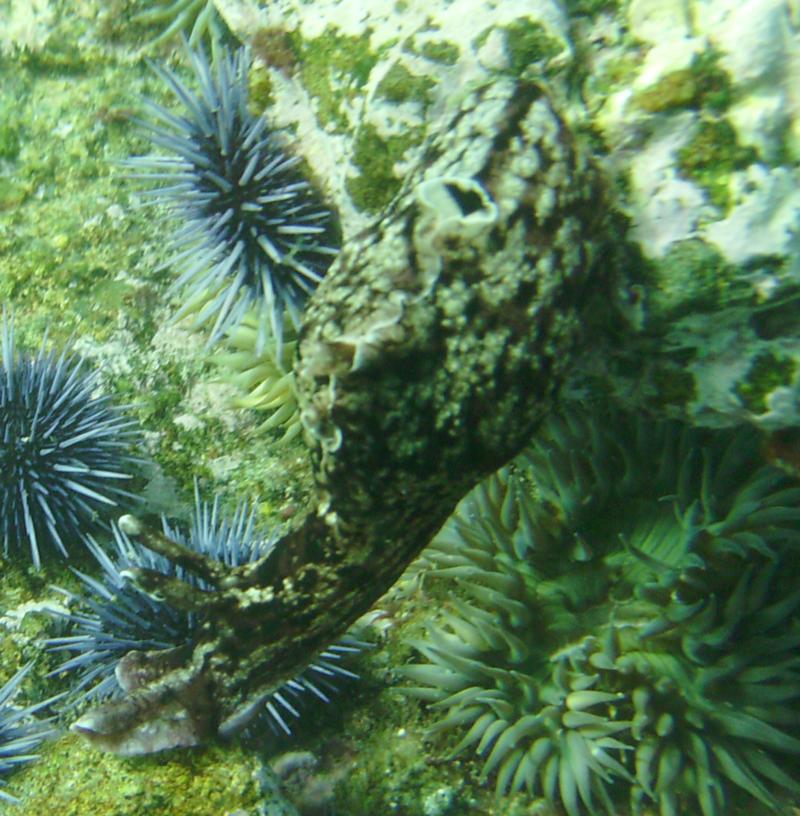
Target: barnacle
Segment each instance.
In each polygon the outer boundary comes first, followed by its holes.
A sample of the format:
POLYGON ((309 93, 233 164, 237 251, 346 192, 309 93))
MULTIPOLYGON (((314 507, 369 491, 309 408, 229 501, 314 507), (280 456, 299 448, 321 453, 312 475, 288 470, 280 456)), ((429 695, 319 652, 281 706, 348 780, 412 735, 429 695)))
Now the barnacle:
POLYGON ((776 808, 780 792, 800 792, 785 763, 800 754, 800 621, 797 614, 800 597, 791 569, 800 535, 800 491, 778 470, 760 462, 757 435, 751 430, 712 433, 605 412, 594 415, 572 412, 548 422, 527 451, 468 495, 425 555, 430 575, 457 581, 459 592, 415 646, 425 661, 404 669, 417 686, 411 690, 441 716, 430 732, 465 729, 453 753, 472 747, 483 759, 482 779, 495 775, 497 795, 524 790, 562 804, 568 814, 611 812, 626 789, 635 815, 656 804, 663 816, 699 810, 706 816, 728 813, 732 795, 744 791, 768 808, 776 808))

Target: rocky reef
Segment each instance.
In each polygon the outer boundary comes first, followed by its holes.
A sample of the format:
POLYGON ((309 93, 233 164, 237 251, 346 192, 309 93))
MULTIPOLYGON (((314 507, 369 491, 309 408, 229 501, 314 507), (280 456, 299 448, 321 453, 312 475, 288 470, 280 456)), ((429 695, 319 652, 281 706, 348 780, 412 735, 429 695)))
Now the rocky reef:
MULTIPOLYGON (((197 742, 241 726, 255 702, 306 664, 387 590, 469 489, 522 449, 561 395, 589 403, 601 394, 654 424, 670 416, 700 426, 748 425, 777 433, 765 447, 773 459, 791 460, 797 409, 796 236, 798 18, 794 5, 772 0, 667 3, 645 0, 399 2, 204 0, 64 4, 11 2, 0 10, 0 60, 10 79, 0 95, 0 300, 14 307, 20 347, 38 348, 46 326, 54 348, 68 342, 99 371, 99 389, 135 409, 147 463, 133 486, 149 512, 184 517, 194 482, 232 509, 243 496, 258 496, 258 520, 288 526, 279 548, 249 569, 219 570, 163 536, 143 535, 156 551, 204 579, 203 597, 151 570, 135 574, 141 587, 191 614, 205 610, 201 635, 178 656, 153 655, 129 704, 84 716, 119 735, 171 708, 198 720, 197 742), (181 33, 209 54, 249 46, 249 102, 340 222, 342 252, 307 306, 298 335, 284 347, 297 357, 268 366, 241 336, 229 343, 250 358, 211 370, 203 339, 176 323, 167 245, 172 225, 153 221, 117 163, 149 149, 130 122, 145 96, 167 111, 174 102, 141 58, 146 55, 191 85, 181 33), (270 417, 242 409, 240 386, 270 417), (267 403, 252 378, 263 374, 267 403)), ((295 734, 304 759, 297 800, 345 813, 528 813, 532 791, 574 810, 603 795, 574 775, 557 793, 533 785, 497 806, 481 782, 482 759, 445 761, 448 749, 422 740, 436 715, 391 693, 412 654, 406 636, 420 639, 432 606, 448 597, 419 571, 385 595, 367 621, 384 645, 363 657, 363 693, 295 734)), ((95 759, 91 749, 65 736, 7 782, 21 816, 45 799, 63 812, 85 813, 71 792, 108 778, 97 813, 267 812, 248 751, 224 745, 172 760, 162 777, 151 759, 95 759), (238 786, 229 799, 207 795, 220 767, 238 786), (80 758, 69 785, 57 786, 67 756, 80 758), (197 798, 178 801, 189 762, 197 798)), ((53 656, 41 655, 40 639, 62 636, 37 610, 65 602, 50 583, 80 594, 81 585, 64 566, 44 563, 38 576, 12 557, 2 563, 2 681, 38 655, 21 691, 27 705, 66 688, 53 656)), ((642 741, 655 729, 684 736, 695 770, 678 772, 677 800, 716 812, 736 780, 708 784, 711 806, 684 791, 706 756, 672 711, 674 731, 663 715, 664 691, 629 694, 612 719, 630 704, 642 741)), ((622 669, 604 667, 603 684, 569 692, 628 694, 622 669)), ((613 700, 572 697, 574 720, 613 708, 613 700)), ((639 803, 672 801, 643 769, 639 803)), ((767 572, 760 552, 745 582, 751 606, 767 572)), ((782 784, 762 761, 748 792, 782 784)), ((90 575, 96 566, 71 541, 72 565, 90 575)), ((606 642, 569 664, 578 675, 606 642)), ((500 754, 483 776, 497 785, 500 754)), ((751 436, 754 468, 763 442, 751 436)))

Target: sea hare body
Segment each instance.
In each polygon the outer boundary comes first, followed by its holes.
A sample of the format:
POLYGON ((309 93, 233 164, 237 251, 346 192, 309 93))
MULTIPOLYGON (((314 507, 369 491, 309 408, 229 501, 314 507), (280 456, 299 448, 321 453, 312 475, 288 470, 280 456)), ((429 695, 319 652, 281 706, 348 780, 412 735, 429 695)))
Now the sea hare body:
POLYGON ((144 543, 200 575, 217 590, 207 593, 153 572, 138 571, 134 577, 142 587, 180 608, 195 609, 206 618, 197 641, 186 654, 152 652, 136 657, 137 679, 125 697, 86 714, 74 727, 97 744, 124 753, 148 752, 235 731, 253 714, 268 692, 300 671, 386 591, 447 518, 457 502, 476 482, 519 452, 546 411, 581 345, 584 310, 609 286, 608 269, 598 260, 607 223, 600 181, 541 88, 508 79, 474 91, 442 119, 442 126, 429 140, 422 161, 383 216, 365 234, 349 240, 306 309, 295 368, 304 428, 315 466, 316 504, 270 553, 255 564, 229 569, 210 563, 151 532, 144 543), (158 739, 149 743, 141 738, 143 724, 155 722, 158 739))

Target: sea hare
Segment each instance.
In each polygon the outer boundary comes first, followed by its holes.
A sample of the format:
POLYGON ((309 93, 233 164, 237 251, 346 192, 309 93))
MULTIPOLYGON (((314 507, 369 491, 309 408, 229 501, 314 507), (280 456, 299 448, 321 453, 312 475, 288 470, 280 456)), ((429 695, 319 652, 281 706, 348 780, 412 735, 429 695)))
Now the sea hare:
POLYGON ((540 87, 508 78, 476 89, 445 115, 397 197, 370 229, 349 241, 307 306, 294 365, 303 425, 315 469, 316 502, 270 554, 253 564, 227 569, 149 530, 141 532, 147 545, 203 577, 215 590, 208 593, 151 571, 137 570, 133 577, 143 589, 180 608, 197 610, 205 621, 192 648, 128 655, 118 671, 126 696, 86 713, 73 727, 101 747, 128 754, 198 743, 241 728, 273 688, 295 675, 379 598, 438 530, 466 491, 521 450, 546 412, 585 339, 586 312, 608 297, 611 264, 603 258, 610 227, 599 178, 540 87))

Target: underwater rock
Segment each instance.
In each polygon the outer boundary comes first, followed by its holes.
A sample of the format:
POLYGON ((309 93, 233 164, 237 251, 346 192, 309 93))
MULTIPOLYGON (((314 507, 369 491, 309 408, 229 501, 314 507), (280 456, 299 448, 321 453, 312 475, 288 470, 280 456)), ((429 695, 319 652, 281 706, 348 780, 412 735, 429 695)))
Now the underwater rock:
POLYGON ((796 159, 800 151, 800 73, 800 31, 792 4, 768 0, 665 3, 660 0, 635 0, 612 13, 585 20, 579 29, 592 43, 584 89, 589 119, 602 139, 601 162, 624 190, 620 201, 633 220, 631 235, 647 260, 647 268, 633 274, 629 291, 638 292, 632 335, 621 345, 615 336, 599 345, 575 385, 576 391, 599 386, 630 407, 690 420, 694 424, 728 428, 746 421, 772 431, 800 424, 800 391, 797 300, 799 199, 796 159))
POLYGON ((364 0, 357 9, 342 0, 306 4, 300 0, 264 6, 254 0, 216 0, 221 16, 266 66, 273 115, 280 124, 300 132, 306 157, 324 178, 347 232, 358 233, 390 198, 421 153, 428 129, 445 104, 473 84, 510 74, 543 80, 570 120, 592 134, 594 156, 615 183, 616 205, 632 218, 631 238, 644 258, 630 258, 629 280, 610 297, 620 312, 613 334, 595 338, 594 351, 576 370, 572 390, 611 392, 628 407, 710 426, 735 426, 744 420, 771 430, 800 425, 800 320, 797 301, 799 199, 796 160, 800 152, 800 36, 796 7, 781 0, 706 0, 568 4, 568 13, 560 3, 463 0, 438 4, 409 0, 399 15, 380 0, 364 0), (280 31, 289 32, 294 63, 279 60, 274 43, 280 31))

